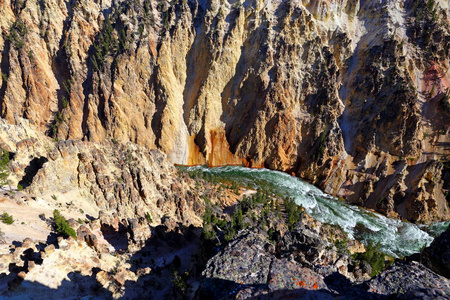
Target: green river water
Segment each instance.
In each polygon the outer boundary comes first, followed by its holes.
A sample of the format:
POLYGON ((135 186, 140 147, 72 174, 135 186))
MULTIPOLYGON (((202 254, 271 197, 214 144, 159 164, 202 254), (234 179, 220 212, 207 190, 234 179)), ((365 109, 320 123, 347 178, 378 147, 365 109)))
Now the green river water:
POLYGON ((185 168, 190 172, 196 170, 211 174, 220 181, 236 183, 240 186, 244 186, 253 189, 262 189, 280 197, 293 197, 297 204, 303 206, 309 215, 321 222, 340 226, 349 236, 366 244, 370 241, 381 244, 381 250, 390 256, 397 257, 407 256, 420 251, 422 247, 429 245, 435 237, 447 229, 450 222, 435 223, 429 226, 413 224, 384 216, 356 206, 350 205, 331 196, 326 194, 316 187, 297 178, 281 172, 264 169, 253 169, 237 166, 231 166, 212 168, 199 166, 185 168))

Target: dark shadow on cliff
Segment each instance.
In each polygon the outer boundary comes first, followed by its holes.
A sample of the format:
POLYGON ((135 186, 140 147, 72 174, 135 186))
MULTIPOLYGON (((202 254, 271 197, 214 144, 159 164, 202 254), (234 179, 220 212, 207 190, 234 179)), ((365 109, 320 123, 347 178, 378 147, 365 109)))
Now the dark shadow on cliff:
MULTIPOLYGON (((348 286, 340 291, 338 295, 324 289, 310 290, 301 288, 292 290, 286 289, 282 289, 270 291, 265 284, 242 284, 227 280, 215 278, 209 278, 203 280, 195 296, 195 299, 234 299, 238 298, 253 299, 321 299, 386 299, 389 297, 376 294, 365 291, 361 288, 355 289, 355 286, 348 285, 348 286)), ((333 274, 327 277, 330 284, 335 285, 334 280, 338 280, 341 284, 343 279, 333 274)))
POLYGON ((28 166, 25 169, 25 174, 19 182, 19 186, 20 185, 24 188, 29 186, 32 182, 34 177, 43 166, 48 160, 46 157, 41 157, 39 158, 35 157, 30 161, 28 166))
MULTIPOLYGON (((446 96, 445 92, 438 92, 436 96, 429 100, 424 103, 423 111, 422 114, 428 125, 432 127, 434 132, 440 132, 445 133, 448 129, 448 120, 450 113, 443 108, 442 103, 446 96)), ((424 98, 431 98, 431 95, 424 95, 424 98)), ((428 138, 424 136, 424 139, 428 138)))
POLYGON ((11 43, 6 38, 2 54, 2 57, 0 65, 0 71, 3 78, 2 79, 2 84, 0 87, 0 115, 2 118, 6 116, 6 109, 7 109, 6 105, 4 101, 7 87, 7 80, 9 76, 10 72, 9 73, 10 67, 10 55, 11 43))
POLYGON ((58 247, 57 243, 57 239, 59 235, 57 233, 53 232, 51 232, 47 237, 46 243, 47 243, 48 245, 53 244, 56 246, 54 247, 58 247))
POLYGON ((195 292, 194 288, 206 264, 206 261, 202 254, 204 251, 201 236, 202 228, 192 226, 186 227, 179 224, 173 229, 169 229, 167 226, 161 225, 151 228, 152 232, 152 236, 146 241, 145 245, 142 249, 131 256, 129 263, 132 265, 130 270, 136 273, 139 277, 137 281, 126 281, 124 298, 131 299, 138 299, 140 292, 145 292, 149 298, 160 299, 184 299, 188 294, 190 299, 195 292))
POLYGON ((346 277, 338 272, 335 272, 323 278, 325 283, 329 289, 336 292, 340 295, 345 296, 345 299, 384 299, 388 297, 386 296, 376 294, 368 291, 368 287, 364 285, 364 283, 359 284, 353 283, 346 277))
POLYGON ((96 268, 92 270, 92 275, 88 276, 81 275, 80 273, 72 272, 68 274, 68 280, 64 279, 56 290, 37 282, 25 280, 17 280, 13 283, 9 285, 8 291, 3 291, 0 295, 6 298, 13 297, 24 299, 80 299, 84 297, 93 297, 96 299, 112 299, 112 293, 101 286, 97 281, 96 276, 100 269, 96 268))
POLYGON ((119 223, 119 229, 117 230, 112 226, 106 224, 102 224, 101 230, 104 238, 107 240, 110 245, 114 247, 115 251, 125 251, 127 248, 127 243, 128 245, 127 238, 126 229, 122 223, 119 223))

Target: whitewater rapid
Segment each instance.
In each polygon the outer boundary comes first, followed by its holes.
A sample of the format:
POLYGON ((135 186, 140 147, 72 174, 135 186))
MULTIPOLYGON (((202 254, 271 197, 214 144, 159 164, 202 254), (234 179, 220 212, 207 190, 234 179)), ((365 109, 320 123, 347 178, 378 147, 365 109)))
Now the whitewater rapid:
POLYGON ((392 257, 403 257, 419 252, 424 247, 429 245, 436 236, 445 231, 450 222, 435 223, 429 226, 420 225, 420 227, 414 224, 387 217, 356 206, 350 205, 331 196, 326 194, 316 187, 297 178, 281 172, 265 169, 253 169, 237 166, 231 166, 212 168, 200 166, 186 168, 190 170, 197 170, 214 175, 220 181, 234 182, 241 186, 245 186, 252 189, 262 189, 270 192, 277 196, 294 198, 297 204, 303 206, 308 214, 320 222, 339 226, 348 234, 349 238, 358 240, 366 244, 370 241, 381 244, 381 250, 392 257))

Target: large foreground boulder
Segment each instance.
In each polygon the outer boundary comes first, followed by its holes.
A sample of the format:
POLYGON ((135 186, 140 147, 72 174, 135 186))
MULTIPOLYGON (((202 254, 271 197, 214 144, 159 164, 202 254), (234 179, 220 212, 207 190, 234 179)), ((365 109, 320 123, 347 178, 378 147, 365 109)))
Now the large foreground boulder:
POLYGON ((422 263, 437 273, 450 279, 450 227, 432 242, 431 245, 424 250, 420 258, 421 263, 422 263))
POLYGON ((388 296, 397 295, 405 299, 406 295, 410 295, 412 298, 417 299, 422 295, 433 298, 432 294, 443 299, 450 299, 450 281, 447 279, 435 273, 419 263, 414 261, 405 263, 403 262, 397 262, 379 275, 368 281, 364 284, 369 292, 375 293, 388 296))
POLYGON ((203 274, 204 278, 198 293, 198 299, 220 299, 237 296, 242 299, 267 295, 279 290, 307 289, 312 291, 322 290, 328 295, 327 287, 322 276, 310 269, 304 267, 292 258, 277 258, 274 249, 274 245, 268 240, 268 236, 264 232, 244 230, 221 251, 208 261, 206 268, 203 274))

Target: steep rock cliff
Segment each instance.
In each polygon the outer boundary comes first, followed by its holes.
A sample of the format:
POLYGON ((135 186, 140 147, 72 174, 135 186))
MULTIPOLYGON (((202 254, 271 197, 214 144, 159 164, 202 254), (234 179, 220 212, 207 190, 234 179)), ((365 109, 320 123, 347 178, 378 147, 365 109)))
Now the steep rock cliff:
POLYGON ((243 164, 292 172, 351 202, 414 221, 449 219, 448 184, 442 162, 448 162, 449 126, 449 84, 450 6, 445 0, 365 1, 352 0, 264 1, 184 1, 174 2, 143 0, 129 1, 5 1, 0 1, 1 57, 0 101, 2 117, 14 124, 18 116, 32 120, 42 131, 57 139, 83 139, 98 142, 110 137, 123 142, 130 141, 165 152, 174 164, 243 164))

